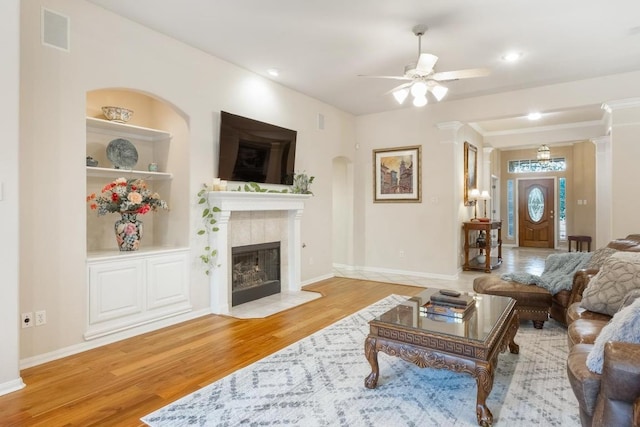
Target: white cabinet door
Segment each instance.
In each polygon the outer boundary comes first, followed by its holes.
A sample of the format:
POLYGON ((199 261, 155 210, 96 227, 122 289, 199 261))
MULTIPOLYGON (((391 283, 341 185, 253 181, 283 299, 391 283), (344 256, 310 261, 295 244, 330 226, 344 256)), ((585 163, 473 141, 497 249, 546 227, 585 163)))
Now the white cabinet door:
POLYGON ((111 320, 119 319, 140 313, 144 310, 144 286, 145 274, 143 262, 139 260, 131 261, 107 262, 89 266, 89 324, 91 325, 111 320))
POLYGON ((147 309, 151 310, 180 305, 184 303, 189 304, 188 282, 187 259, 187 254, 179 254, 154 257, 147 260, 147 309))

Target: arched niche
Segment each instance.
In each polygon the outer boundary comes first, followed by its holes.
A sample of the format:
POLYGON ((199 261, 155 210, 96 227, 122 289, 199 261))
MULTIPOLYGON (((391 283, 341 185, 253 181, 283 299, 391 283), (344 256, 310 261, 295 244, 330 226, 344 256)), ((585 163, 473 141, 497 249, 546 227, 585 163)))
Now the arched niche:
MULTIPOLYGON (((100 192, 103 186, 119 177, 140 177, 169 204, 170 211, 143 214, 140 218, 144 223, 144 233, 140 249, 147 251, 164 248, 183 248, 189 246, 189 210, 190 202, 189 179, 189 126, 187 116, 172 104, 154 95, 131 89, 119 88, 104 88, 86 92, 87 139, 86 144, 86 155, 98 161, 98 170, 87 168, 87 194, 100 192), (114 169, 106 154, 106 148, 110 141, 117 138, 127 139, 135 146, 138 154, 138 162, 133 168, 134 172, 114 169), (102 106, 118 106, 133 110, 132 118, 124 125, 111 125, 102 113, 102 106), (148 171, 150 163, 156 163, 160 176, 148 171), (145 133, 140 128, 159 131, 145 133)), ((96 211, 87 211, 87 250, 89 254, 99 252, 117 250, 113 228, 117 213, 98 217, 96 211)))

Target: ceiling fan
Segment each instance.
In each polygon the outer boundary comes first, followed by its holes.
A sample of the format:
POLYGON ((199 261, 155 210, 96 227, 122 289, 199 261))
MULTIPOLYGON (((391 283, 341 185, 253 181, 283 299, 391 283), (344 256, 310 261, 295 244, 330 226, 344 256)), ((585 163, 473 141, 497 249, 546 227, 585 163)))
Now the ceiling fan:
POLYGON ((404 72, 404 76, 377 76, 359 75, 361 77, 391 79, 409 81, 391 89, 388 93, 392 93, 397 102, 402 104, 411 92, 414 106, 419 107, 426 105, 428 101, 426 96, 427 92, 431 92, 438 102, 447 94, 448 88, 440 84, 441 82, 452 81, 460 79, 479 77, 490 75, 490 70, 483 68, 468 69, 455 71, 439 72, 435 72, 434 67, 438 59, 437 56, 427 53, 422 53, 421 48, 421 39, 428 28, 424 25, 418 25, 413 28, 413 32, 418 38, 418 55, 417 62, 405 66, 404 72))

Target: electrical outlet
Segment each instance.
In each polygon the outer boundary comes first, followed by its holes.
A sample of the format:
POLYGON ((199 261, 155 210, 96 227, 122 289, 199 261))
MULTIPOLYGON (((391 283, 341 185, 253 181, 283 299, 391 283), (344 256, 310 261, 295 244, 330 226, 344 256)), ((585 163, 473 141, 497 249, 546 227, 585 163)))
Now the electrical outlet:
POLYGON ((21 321, 22 327, 23 328, 25 328, 33 326, 33 313, 29 312, 25 313, 22 313, 21 317, 22 323, 21 321))
POLYGON ((401 258, 404 258, 405 256, 405 252, 404 250, 400 250, 398 255, 400 259, 401 258))
POLYGON ((35 314, 35 326, 40 326, 46 324, 46 311, 44 310, 40 310, 42 311, 36 311, 35 314))

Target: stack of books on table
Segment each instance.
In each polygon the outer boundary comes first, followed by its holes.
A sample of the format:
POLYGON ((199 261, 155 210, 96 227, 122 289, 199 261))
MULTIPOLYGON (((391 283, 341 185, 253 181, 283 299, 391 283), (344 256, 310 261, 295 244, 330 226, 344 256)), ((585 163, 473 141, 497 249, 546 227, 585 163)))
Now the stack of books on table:
POLYGON ((466 295, 462 295, 455 297, 436 293, 430 296, 430 300, 425 304, 420 309, 423 314, 441 316, 446 316, 459 319, 464 318, 475 306, 475 300, 473 297, 466 295))

